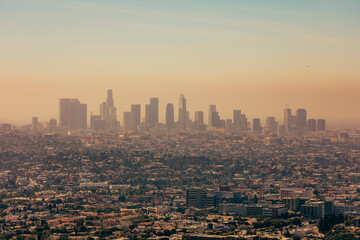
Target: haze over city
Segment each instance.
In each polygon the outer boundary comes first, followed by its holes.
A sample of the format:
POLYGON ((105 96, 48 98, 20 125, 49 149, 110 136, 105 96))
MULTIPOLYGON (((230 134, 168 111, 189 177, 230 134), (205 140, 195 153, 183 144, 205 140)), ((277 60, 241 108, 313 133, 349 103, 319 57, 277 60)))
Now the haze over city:
MULTIPOLYGON (((102 1, 44 1, 40 0, 16 1, 1 1, 0 6, 1 53, 0 58, 1 69, 0 122, 11 122, 15 124, 29 124, 32 116, 38 116, 40 121, 58 117, 58 98, 77 98, 88 104, 88 112, 97 112, 99 103, 105 98, 105 89, 112 89, 119 116, 134 103, 145 104, 150 97, 159 97, 159 110, 164 113, 166 103, 173 102, 176 108, 180 92, 186 95, 191 116, 195 110, 207 111, 209 104, 216 104, 221 115, 229 119, 232 115, 232 109, 242 109, 250 117, 264 118, 271 115, 281 119, 286 104, 293 109, 305 108, 316 117, 326 118, 330 126, 358 126, 360 114, 355 108, 360 101, 360 3, 356 1, 249 1, 102 1)), ((161 114, 159 118, 164 122, 165 115, 161 114)))
POLYGON ((360 0, 51 0, 0 0, 0 240, 141 240, 251 240, 360 239, 360 0))

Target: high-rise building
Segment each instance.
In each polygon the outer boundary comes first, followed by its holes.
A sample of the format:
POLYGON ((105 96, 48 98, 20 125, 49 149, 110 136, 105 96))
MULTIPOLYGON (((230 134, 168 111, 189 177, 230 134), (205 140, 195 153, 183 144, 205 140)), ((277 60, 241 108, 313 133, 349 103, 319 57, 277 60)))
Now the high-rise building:
POLYGON ((186 192, 186 202, 187 206, 189 206, 199 208, 206 208, 208 204, 207 203, 207 191, 206 189, 194 188, 192 189, 187 189, 186 192))
POLYGON ((186 110, 186 99, 183 94, 180 95, 179 104, 179 113, 178 120, 180 128, 185 129, 186 129, 187 118, 186 115, 187 111, 186 110))
POLYGON ((100 105, 100 113, 101 119, 106 121, 106 128, 109 129, 116 129, 119 127, 119 123, 117 120, 117 111, 115 107, 114 106, 113 93, 111 89, 107 90, 107 97, 106 102, 102 102, 100 105))
POLYGON ((233 110, 233 120, 232 129, 237 132, 241 132, 242 130, 242 121, 241 117, 242 113, 241 115, 241 110, 233 110))
POLYGON ((277 131, 278 136, 280 136, 281 137, 286 135, 285 126, 284 125, 280 125, 278 128, 278 133, 277 131))
POLYGON ((304 134, 306 132, 307 128, 307 113, 305 109, 297 109, 296 114, 296 126, 297 134, 300 135, 304 134))
POLYGON ((232 119, 226 119, 225 122, 225 129, 230 130, 232 126, 232 119))
POLYGON ((38 117, 33 117, 32 120, 32 129, 35 133, 36 131, 37 133, 39 124, 38 121, 38 117))
POLYGON ((109 108, 114 107, 114 105, 113 94, 112 89, 108 89, 107 92, 107 102, 106 100, 107 105, 109 108))
POLYGON ((169 129, 173 129, 174 127, 174 107, 172 103, 168 103, 166 106, 166 127, 169 129))
POLYGON ((261 122, 260 124, 260 119, 258 118, 254 118, 253 121, 253 131, 259 133, 263 132, 262 131, 261 122))
POLYGON ((247 131, 248 129, 248 123, 247 118, 245 114, 241 114, 240 119, 240 126, 242 131, 247 131))
POLYGON ((159 110, 158 112, 159 106, 159 99, 157 98, 150 98, 151 111, 150 118, 150 127, 153 127, 157 125, 159 121, 158 122, 159 114, 159 110))
POLYGON ((325 129, 325 119, 318 119, 317 122, 317 131, 325 131, 326 127, 325 129))
POLYGON ((107 109, 107 114, 108 114, 106 119, 107 121, 107 128, 110 129, 117 129, 119 124, 118 125, 117 116, 117 112, 115 107, 114 106, 113 93, 111 89, 110 88, 107 92, 107 99, 106 103, 107 109))
POLYGON ((132 112, 135 123, 135 124, 137 130, 140 125, 141 121, 141 105, 139 104, 132 104, 131 107, 131 112, 132 112))
POLYGON ((59 102, 59 123, 60 129, 65 131, 82 129, 86 129, 87 127, 87 105, 85 104, 81 104, 79 100, 77 99, 60 99, 59 102))
POLYGON ((124 130, 127 131, 131 131, 136 130, 136 124, 133 113, 131 112, 124 112, 123 115, 123 122, 124 130))
POLYGON ((150 98, 150 104, 146 104, 145 109, 145 123, 151 128, 155 127, 158 123, 158 108, 159 104, 158 102, 158 98, 150 98))
POLYGON ((209 125, 210 129, 212 127, 218 128, 220 124, 220 117, 217 111, 216 110, 216 105, 209 105, 209 125))
POLYGON ((220 117, 218 113, 219 112, 213 111, 215 112, 210 112, 211 116, 211 125, 208 126, 210 127, 217 128, 221 127, 219 126, 222 125, 222 123, 220 121, 220 117))
POLYGON ((292 120, 292 116, 291 109, 287 108, 284 111, 284 125, 286 134, 290 133, 291 131, 292 120))
POLYGON ((55 131, 57 128, 57 120, 55 118, 51 118, 53 119, 50 119, 49 124, 49 130, 51 131, 55 131))
POLYGON ((204 112, 202 111, 196 111, 195 114, 195 123, 198 124, 204 124, 204 112))
POLYGON ((308 122, 308 131, 312 132, 316 131, 317 127, 316 126, 316 119, 309 119, 308 122))
POLYGON ((270 131, 272 133, 276 134, 277 132, 278 124, 275 119, 275 117, 270 116, 266 118, 266 129, 270 131))
POLYGON ((95 129, 96 123, 97 121, 102 120, 102 116, 100 115, 95 115, 92 113, 91 112, 90 119, 90 127, 91 129, 95 129))
POLYGON ((234 125, 239 125, 240 127, 241 121, 241 110, 233 110, 233 121, 234 125))
POLYGON ((145 123, 149 126, 147 127, 151 127, 151 119, 152 109, 152 105, 150 104, 146 104, 145 107, 145 123))
POLYGON ((108 115, 108 111, 107 104, 106 102, 102 102, 100 105, 100 113, 101 119, 102 119, 106 120, 108 115))

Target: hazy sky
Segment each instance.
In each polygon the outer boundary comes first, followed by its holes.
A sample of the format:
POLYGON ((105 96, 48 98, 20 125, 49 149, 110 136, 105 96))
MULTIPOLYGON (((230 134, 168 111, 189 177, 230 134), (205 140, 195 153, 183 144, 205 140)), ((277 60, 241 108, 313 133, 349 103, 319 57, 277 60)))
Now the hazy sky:
POLYGON ((100 102, 106 100, 106 89, 113 88, 115 104, 118 109, 118 118, 122 123, 122 111, 129 111, 131 103, 141 103, 143 110, 150 97, 160 97, 160 120, 164 120, 165 104, 172 101, 177 109, 180 90, 186 96, 191 119, 195 110, 203 110, 207 119, 208 104, 216 104, 222 118, 231 118, 233 109, 241 109, 249 118, 258 117, 275 116, 282 123, 283 110, 286 104, 293 109, 306 108, 310 118, 324 118, 333 123, 360 123, 360 0, 354 0, 202 0, 104 0, 100 1, 48 0, 0 0, 0 122, 10 122, 18 124, 31 123, 31 116, 38 116, 40 121, 46 121, 53 117, 58 118, 58 99, 64 97, 79 98, 81 102, 88 104, 88 112, 98 113, 100 102))

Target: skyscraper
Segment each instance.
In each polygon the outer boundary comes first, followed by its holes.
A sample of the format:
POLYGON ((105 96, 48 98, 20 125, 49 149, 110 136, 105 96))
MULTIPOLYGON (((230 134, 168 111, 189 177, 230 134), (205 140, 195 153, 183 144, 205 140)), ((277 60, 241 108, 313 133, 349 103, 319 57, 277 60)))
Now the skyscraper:
POLYGON ((38 121, 38 117, 33 117, 32 120, 32 130, 35 132, 39 131, 38 130, 38 125, 39 125, 38 121))
POLYGON ((233 124, 232 129, 238 132, 241 132, 242 129, 241 124, 241 110, 233 110, 233 124))
POLYGON ((53 119, 50 119, 49 124, 49 130, 51 131, 55 131, 57 128, 57 120, 55 118, 51 118, 53 119))
POLYGON ((119 123, 117 120, 117 112, 115 107, 114 106, 113 93, 111 89, 107 90, 107 97, 106 102, 102 102, 100 105, 100 111, 101 119, 106 121, 106 128, 109 129, 117 129, 119 125, 119 123))
POLYGON ((168 129, 173 129, 174 127, 174 107, 172 103, 168 103, 166 107, 166 125, 168 129))
POLYGON ((124 130, 127 131, 131 131, 136 130, 136 124, 133 113, 131 112, 124 112, 123 114, 123 118, 124 130))
POLYGON ((147 104, 145 107, 145 121, 148 126, 148 127, 152 128, 156 126, 158 123, 158 108, 159 104, 158 102, 158 98, 150 98, 150 104, 147 104))
POLYGON ((59 123, 60 129, 66 131, 71 130, 86 129, 87 127, 87 105, 85 104, 81 104, 79 100, 77 99, 60 99, 59 102, 59 123))
POLYGON ((266 129, 270 131, 275 134, 277 133, 278 124, 275 119, 275 117, 270 116, 266 118, 266 129))
POLYGON ((316 131, 317 127, 316 126, 316 119, 309 119, 308 122, 308 131, 312 132, 316 131))
POLYGON ((185 129, 186 129, 186 124, 187 120, 186 113, 186 99, 183 94, 180 95, 179 104, 179 113, 178 120, 180 128, 185 129))
POLYGON ((317 131, 325 131, 326 127, 325 129, 325 119, 318 119, 317 122, 317 131))
POLYGON ((159 99, 157 98, 150 98, 151 112, 150 117, 151 115, 150 126, 153 127, 158 124, 159 110, 158 112, 159 106, 159 99))
POLYGON ((152 109, 152 105, 150 104, 146 104, 145 107, 145 122, 149 128, 150 126, 151 128, 151 119, 152 109))
POLYGON ((258 118, 254 118, 253 121, 253 131, 259 133, 263 132, 262 131, 261 122, 260 124, 260 119, 258 118))
POLYGON ((287 108, 284 111, 284 121, 285 133, 287 134, 291 132, 291 128, 292 118, 291 118, 292 116, 291 109, 287 108))
POLYGON ((240 125, 241 121, 241 110, 233 110, 233 121, 234 125, 240 125))
POLYGON ((100 120, 103 120, 101 115, 95 115, 92 113, 91 112, 90 119, 90 128, 95 130, 96 122, 100 120))
POLYGON ((106 102, 102 102, 100 105, 100 113, 101 119, 102 119, 106 120, 108 115, 107 103, 106 102))
POLYGON ((112 89, 108 89, 107 92, 107 101, 106 101, 108 108, 112 108, 114 107, 113 94, 112 89))
POLYGON ((195 123, 198 124, 204 124, 204 112, 202 111, 196 111, 195 114, 195 123))
POLYGON ((304 134, 306 132, 307 128, 307 113, 305 109, 297 109, 296 114, 296 126, 297 134, 300 135, 304 134))
POLYGON ((241 114, 240 119, 241 125, 240 123, 241 130, 246 131, 248 130, 248 123, 247 118, 245 114, 241 114))
POLYGON ((217 121, 214 119, 217 119, 216 115, 217 117, 218 115, 216 111, 216 105, 209 105, 209 119, 208 123, 209 127, 215 126, 213 125, 215 124, 216 126, 216 122, 214 122, 214 120, 217 121))
POLYGON ((138 128, 141 122, 141 105, 139 104, 132 104, 131 107, 131 112, 132 112, 135 123, 136 129, 138 128))

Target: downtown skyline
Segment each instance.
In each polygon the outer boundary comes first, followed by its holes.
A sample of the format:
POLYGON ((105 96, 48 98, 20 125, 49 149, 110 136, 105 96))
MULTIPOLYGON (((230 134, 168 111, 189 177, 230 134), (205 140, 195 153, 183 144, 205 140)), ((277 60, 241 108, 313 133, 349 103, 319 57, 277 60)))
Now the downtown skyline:
POLYGON ((3 50, 0 59, 1 67, 0 122, 12 122, 24 125, 35 114, 42 120, 56 116, 56 103, 60 97, 76 97, 87 103, 90 110, 95 109, 103 97, 101 90, 110 88, 117 92, 116 101, 119 113, 124 112, 132 102, 145 103, 149 97, 156 96, 161 99, 159 107, 164 109, 166 102, 177 103, 180 91, 184 93, 191 103, 190 112, 200 109, 204 111, 210 102, 218 105, 221 116, 231 117, 231 108, 242 108, 250 116, 262 118, 272 114, 279 118, 285 105, 295 108, 302 107, 327 119, 330 125, 359 126, 360 112, 355 109, 360 100, 360 56, 360 20, 359 15, 360 3, 356 1, 321 0, 291 1, 237 1, 227 0, 220 3, 215 1, 160 1, 153 3, 146 1, 110 1, 99 3, 67 0, 59 2, 38 0, 0 2, 0 26, 3 50))
MULTIPOLYGON (((183 93, 177 96, 179 98, 170 103, 155 96, 149 97, 144 103, 134 102, 122 108, 124 110, 118 109, 118 104, 116 100, 118 97, 115 91, 115 96, 113 96, 113 89, 109 89, 103 91, 107 93, 104 98, 106 101, 100 101, 97 107, 90 108, 88 103, 77 97, 66 98, 62 97, 58 99, 56 109, 56 114, 47 118, 43 118, 36 114, 32 114, 30 121, 28 119, 22 123, 7 121, 0 121, 0 124, 7 123, 20 126, 30 124, 36 118, 38 122, 47 122, 53 119, 57 120, 60 127, 61 119, 61 102, 66 101, 74 101, 79 102, 86 107, 85 113, 86 117, 86 126, 91 129, 91 117, 93 116, 97 119, 103 119, 108 122, 108 114, 109 110, 104 110, 107 108, 105 104, 109 105, 109 101, 111 102, 110 107, 114 110, 110 110, 115 117, 111 117, 115 122, 106 124, 108 129, 123 129, 124 123, 123 114, 129 113, 135 111, 140 115, 133 121, 140 123, 150 123, 151 127, 149 128, 153 128, 155 123, 166 124, 167 115, 166 113, 169 104, 172 105, 174 113, 173 112, 174 123, 179 123, 179 124, 176 128, 184 128, 185 125, 180 123, 187 120, 196 121, 196 113, 200 111, 203 115, 203 122, 208 126, 210 119, 210 112, 213 111, 217 112, 217 117, 225 121, 229 119, 234 120, 236 111, 240 111, 240 114, 245 113, 249 124, 253 125, 253 119, 259 119, 261 125, 266 126, 268 117, 275 118, 280 127, 280 125, 286 125, 285 111, 289 109, 291 115, 291 109, 293 110, 294 116, 298 114, 298 111, 305 110, 305 116, 308 109, 301 106, 297 106, 293 107, 285 104, 282 109, 280 105, 279 108, 280 114, 271 113, 267 115, 263 113, 259 112, 254 115, 247 114, 246 108, 241 108, 234 105, 227 105, 226 108, 231 109, 229 113, 224 111, 219 104, 211 102, 206 105, 199 108, 194 108, 183 93), (151 107, 154 103, 156 106, 155 113, 147 114, 147 108, 151 107), (185 114, 187 117, 181 117, 180 113, 185 114), (185 105, 185 111, 181 110, 185 105), (146 115, 152 119, 146 119, 146 115), (116 123, 120 126, 115 127, 116 123), (212 106, 214 110, 211 111, 212 106)), ((332 122, 327 119, 316 112, 312 112, 310 119, 326 119, 326 127, 331 129, 336 127, 332 122)), ((344 123, 339 122, 338 125, 346 127, 346 122, 344 123)), ((149 109, 148 111, 155 111, 149 109)), ((356 125, 352 126, 356 128, 356 125)))
MULTIPOLYGON (((187 100, 184 94, 180 94, 178 108, 178 115, 175 116, 175 108, 173 103, 167 103, 164 111, 159 106, 159 98, 155 97, 151 97, 148 103, 143 106, 144 110, 142 114, 142 104, 131 104, 131 111, 126 111, 121 114, 123 116, 122 121, 118 118, 118 114, 114 102, 112 89, 108 89, 107 94, 106 101, 100 103, 98 112, 91 111, 90 116, 88 113, 87 104, 76 98, 59 98, 59 125, 57 128, 57 120, 53 118, 48 121, 44 121, 40 124, 37 116, 32 117, 32 131, 37 132, 40 127, 43 130, 58 131, 65 132, 89 129, 93 130, 132 131, 138 130, 147 131, 151 129, 186 130, 216 130, 223 129, 236 134, 240 134, 252 132, 256 134, 273 134, 281 136, 302 136, 309 132, 324 132, 326 129, 326 120, 322 118, 315 119, 312 114, 309 116, 306 109, 299 108, 293 113, 291 108, 285 107, 283 117, 283 122, 272 115, 268 116, 262 120, 258 117, 248 118, 245 112, 240 109, 233 109, 233 114, 231 118, 225 118, 220 115, 216 105, 210 103, 207 114, 208 122, 204 121, 205 112, 199 110, 192 113, 187 110, 187 100), (159 115, 165 115, 165 121, 159 120, 159 115), (177 116, 178 121, 174 121, 177 116)), ((2 129, 8 129, 8 124, 2 124, 2 129)))

